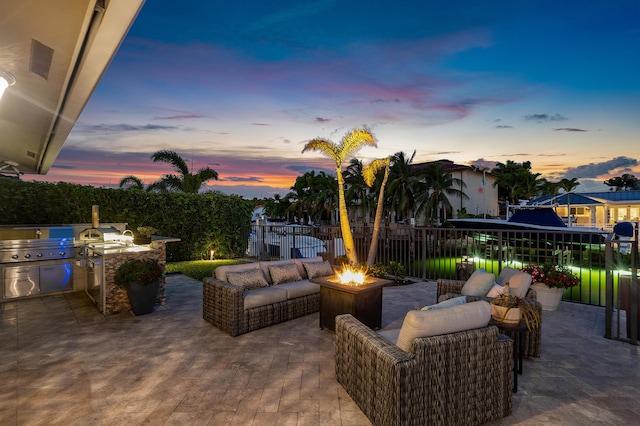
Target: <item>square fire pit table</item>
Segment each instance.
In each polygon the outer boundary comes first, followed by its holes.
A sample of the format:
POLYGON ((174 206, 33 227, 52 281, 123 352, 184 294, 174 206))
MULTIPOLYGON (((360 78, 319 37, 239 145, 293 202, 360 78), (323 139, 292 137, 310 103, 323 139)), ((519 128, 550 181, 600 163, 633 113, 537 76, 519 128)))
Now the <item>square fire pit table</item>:
POLYGON ((335 316, 342 314, 350 314, 372 329, 381 329, 382 307, 382 292, 383 286, 392 281, 373 277, 367 277, 363 285, 353 286, 339 283, 336 275, 309 280, 321 286, 320 293, 320 329, 326 328, 335 331, 335 316))

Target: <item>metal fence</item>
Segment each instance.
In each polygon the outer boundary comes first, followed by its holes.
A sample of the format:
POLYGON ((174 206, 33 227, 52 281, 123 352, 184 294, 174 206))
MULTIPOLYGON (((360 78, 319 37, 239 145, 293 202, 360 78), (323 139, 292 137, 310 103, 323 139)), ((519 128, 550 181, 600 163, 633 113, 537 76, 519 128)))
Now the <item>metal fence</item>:
MULTIPOLYGON (((619 282, 625 283, 624 277, 629 274, 631 284, 628 288, 637 292, 637 278, 633 278, 630 271, 638 256, 638 245, 625 241, 615 241, 594 233, 562 230, 550 231, 434 228, 392 224, 381 228, 379 238, 376 262, 387 266, 390 262, 397 262, 403 266, 408 276, 424 280, 434 280, 438 278, 465 279, 478 268, 497 274, 506 266, 517 268, 530 264, 562 265, 570 268, 581 280, 581 285, 565 291, 564 300, 605 307, 609 296, 612 311, 611 320, 621 310, 621 300, 627 293, 619 291, 619 282)), ((262 260, 322 256, 333 263, 337 257, 345 254, 339 227, 316 227, 293 225, 253 224, 248 232, 247 255, 262 260)), ((352 228, 357 257, 362 261, 367 258, 373 230, 371 226, 359 225, 352 228)), ((632 299, 631 306, 638 307, 632 299)))

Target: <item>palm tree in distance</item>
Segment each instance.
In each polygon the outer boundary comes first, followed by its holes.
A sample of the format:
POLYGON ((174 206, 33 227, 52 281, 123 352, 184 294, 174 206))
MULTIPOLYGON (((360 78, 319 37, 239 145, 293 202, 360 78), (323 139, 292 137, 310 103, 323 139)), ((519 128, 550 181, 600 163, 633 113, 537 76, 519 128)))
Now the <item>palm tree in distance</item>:
POLYGON ((342 172, 342 165, 345 160, 359 149, 366 145, 377 146, 376 137, 367 129, 355 129, 345 134, 338 145, 324 138, 317 138, 310 141, 304 146, 302 152, 319 150, 334 160, 336 173, 338 184, 338 192, 339 218, 346 256, 350 264, 357 264, 357 258, 346 205, 344 191, 344 178, 342 172))
POLYGON ((119 184, 119 188, 123 189, 144 190, 144 186, 141 180, 135 176, 131 175, 128 175, 121 179, 120 183, 119 184))
POLYGON ((561 179, 558 183, 559 188, 563 189, 567 196, 567 203, 568 225, 571 226, 572 224, 571 208, 570 195, 571 191, 577 187, 581 183, 575 177, 571 179, 565 178, 561 179))
POLYGON ((153 188, 157 188, 162 189, 163 186, 170 190, 188 193, 197 193, 204 183, 212 179, 218 180, 218 173, 214 170, 208 167, 202 168, 195 173, 191 173, 184 159, 174 151, 166 150, 162 150, 154 153, 151 157, 154 162, 164 162, 173 166, 180 175, 163 175, 157 183, 153 184, 153 188))
POLYGON ((344 182, 347 187, 345 190, 345 198, 349 207, 354 206, 360 210, 360 214, 364 222, 369 223, 369 214, 372 202, 368 186, 365 182, 363 175, 364 164, 356 158, 352 158, 344 173, 344 182))
POLYGON ((455 177, 450 173, 445 173, 441 164, 436 162, 427 165, 421 174, 425 181, 424 185, 426 190, 416 197, 416 216, 419 212, 426 211, 425 221, 428 218, 431 222, 440 225, 446 218, 441 218, 440 214, 443 208, 445 212, 453 206, 447 196, 454 196, 461 199, 466 199, 470 198, 461 190, 467 185, 460 179, 455 177))
POLYGON ((412 165, 416 152, 415 150, 409 158, 406 153, 401 151, 394 154, 391 160, 390 176, 388 185, 389 199, 389 207, 392 213, 395 213, 396 219, 408 220, 412 217, 413 209, 415 202, 414 185, 416 172, 413 170, 412 165))

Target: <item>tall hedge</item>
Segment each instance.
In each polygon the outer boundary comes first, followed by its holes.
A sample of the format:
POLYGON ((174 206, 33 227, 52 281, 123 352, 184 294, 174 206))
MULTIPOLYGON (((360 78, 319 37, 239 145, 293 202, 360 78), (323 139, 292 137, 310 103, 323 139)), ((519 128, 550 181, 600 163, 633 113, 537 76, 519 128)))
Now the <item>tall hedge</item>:
POLYGON ((128 223, 128 227, 135 232, 138 226, 145 225, 155 227, 158 235, 179 238, 181 242, 167 244, 167 257, 169 261, 191 260, 209 258, 210 250, 215 250, 216 258, 225 258, 241 256, 246 248, 247 238, 245 231, 251 220, 252 203, 239 196, 218 194, 150 193, 138 190, 108 189, 61 182, 56 184, 35 182, 25 182, 4 177, 0 182, 0 224, 7 225, 91 223, 91 205, 99 205, 101 222, 128 223))

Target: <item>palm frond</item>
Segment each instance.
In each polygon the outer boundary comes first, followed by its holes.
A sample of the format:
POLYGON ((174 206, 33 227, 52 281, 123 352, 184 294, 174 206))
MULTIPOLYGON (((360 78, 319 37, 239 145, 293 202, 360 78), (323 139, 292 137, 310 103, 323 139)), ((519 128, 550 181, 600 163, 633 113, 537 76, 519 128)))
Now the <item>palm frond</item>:
POLYGON ((175 175, 165 175, 160 178, 159 182, 169 191, 177 191, 179 192, 183 190, 183 179, 175 175))
POLYGON ((345 159, 356 151, 364 146, 372 146, 377 147, 377 141, 374 135, 367 129, 354 129, 343 137, 338 148, 341 153, 342 159, 345 159))
POLYGON ((190 173, 187 165, 183 158, 175 152, 170 150, 162 150, 154 153, 151 157, 154 162, 164 162, 170 164, 184 176, 190 173))
POLYGON ((212 179, 214 180, 218 180, 218 175, 217 171, 214 170, 209 167, 204 167, 206 168, 199 169, 195 175, 202 181, 202 183, 212 179))
POLYGON ((364 167, 362 171, 362 175, 367 186, 371 187, 375 181, 376 175, 379 171, 389 166, 391 161, 391 157, 388 157, 384 159, 374 159, 371 163, 364 167))
POLYGON ((337 146, 332 142, 326 139, 320 138, 316 138, 306 143, 302 151, 303 153, 307 151, 320 151, 324 153, 334 160, 338 166, 341 162, 340 153, 337 146))
POLYGON ((129 175, 120 180, 119 186, 120 188, 129 189, 138 189, 143 190, 144 186, 141 180, 137 177, 132 175, 129 175))

